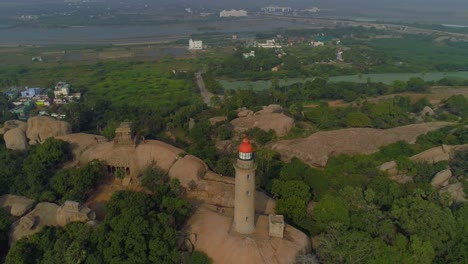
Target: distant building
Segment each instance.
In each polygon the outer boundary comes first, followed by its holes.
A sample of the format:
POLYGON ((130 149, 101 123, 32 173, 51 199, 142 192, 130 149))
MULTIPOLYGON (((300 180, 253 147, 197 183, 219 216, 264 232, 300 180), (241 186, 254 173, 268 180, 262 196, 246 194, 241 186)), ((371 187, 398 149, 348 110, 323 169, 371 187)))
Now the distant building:
POLYGON ((31 60, 33 62, 43 62, 43 58, 40 56, 34 56, 36 57, 32 57, 31 60))
POLYGON ((251 57, 255 57, 255 51, 251 51, 248 53, 243 53, 243 57, 246 59, 251 57))
POLYGON ((205 17, 213 15, 213 13, 211 13, 203 12, 199 14, 201 17, 205 17))
POLYGON ((17 97, 20 93, 18 92, 17 88, 11 88, 7 91, 3 93, 10 99, 13 99, 17 97))
POLYGON ((317 41, 311 41, 310 45, 311 43, 311 46, 315 47, 322 46, 326 45, 323 43, 325 42, 317 41))
POLYGON ((336 60, 338 61, 342 61, 340 62, 344 61, 343 57, 342 54, 343 56, 343 51, 339 50, 338 52, 337 50, 336 56, 336 60))
POLYGON ((189 42, 189 50, 199 50, 203 49, 203 44, 201 40, 194 40, 190 39, 189 42))
POLYGON ((33 97, 42 93, 43 89, 39 88, 30 88, 26 87, 25 90, 21 91, 21 97, 33 97))
POLYGON ((292 8, 290 7, 271 6, 270 6, 266 7, 261 8, 261 11, 265 13, 287 13, 292 11, 292 8))
POLYGON ((302 12, 315 13, 319 12, 320 10, 319 8, 315 7, 311 8, 309 8, 307 9, 301 10, 302 12))
POLYGON ((282 46, 276 43, 274 39, 270 40, 266 40, 266 43, 256 43, 255 45, 256 47, 265 48, 282 48, 282 46))
POLYGON ((239 9, 241 10, 237 10, 231 9, 233 10, 222 10, 220 13, 220 17, 246 17, 247 15, 247 11, 245 10, 239 9))
POLYGON ((54 89, 54 94, 55 98, 68 97, 70 92, 70 85, 64 82, 61 81, 57 83, 54 89))

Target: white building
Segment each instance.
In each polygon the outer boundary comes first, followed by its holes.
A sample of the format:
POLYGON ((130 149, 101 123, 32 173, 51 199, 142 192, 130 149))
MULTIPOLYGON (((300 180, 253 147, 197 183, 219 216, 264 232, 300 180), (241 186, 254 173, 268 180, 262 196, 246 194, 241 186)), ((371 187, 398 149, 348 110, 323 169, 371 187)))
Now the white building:
POLYGON ((68 97, 70 92, 69 89, 70 88, 69 84, 59 81, 55 87, 54 92, 54 94, 55 98, 66 97, 68 97))
POLYGON ((261 11, 267 13, 284 13, 291 12, 293 8, 289 7, 272 6, 268 6, 268 7, 261 8, 261 11))
POLYGON ((311 46, 315 47, 322 46, 326 45, 324 44, 326 43, 319 41, 311 41, 310 45, 311 43, 311 46))
POLYGON ((248 53, 243 53, 243 57, 246 59, 251 57, 255 57, 255 51, 251 51, 248 53))
POLYGON ((201 40, 194 40, 190 39, 189 42, 189 50, 199 50, 203 49, 203 44, 201 40))
POLYGON ((231 9, 233 10, 222 10, 220 13, 220 17, 246 17, 247 15, 247 11, 245 10, 239 9, 241 10, 237 10, 231 9))
POLYGON ((311 8, 310 8, 302 10, 304 12, 313 13, 317 13, 321 10, 319 8, 315 7, 311 8))
POLYGON ((256 43, 255 45, 256 47, 265 48, 282 48, 282 46, 281 45, 276 43, 274 39, 270 40, 266 40, 266 43, 256 43))

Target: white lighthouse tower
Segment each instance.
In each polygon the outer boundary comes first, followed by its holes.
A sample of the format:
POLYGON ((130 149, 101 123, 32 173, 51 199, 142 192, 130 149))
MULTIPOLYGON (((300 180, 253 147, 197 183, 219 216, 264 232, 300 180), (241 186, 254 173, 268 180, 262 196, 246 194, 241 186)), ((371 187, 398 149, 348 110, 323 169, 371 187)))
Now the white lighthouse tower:
POLYGON ((256 165, 254 158, 253 148, 246 136, 238 148, 239 153, 236 161, 234 164, 235 172, 235 196, 233 228, 236 232, 243 234, 252 234, 255 230, 255 175, 256 165))

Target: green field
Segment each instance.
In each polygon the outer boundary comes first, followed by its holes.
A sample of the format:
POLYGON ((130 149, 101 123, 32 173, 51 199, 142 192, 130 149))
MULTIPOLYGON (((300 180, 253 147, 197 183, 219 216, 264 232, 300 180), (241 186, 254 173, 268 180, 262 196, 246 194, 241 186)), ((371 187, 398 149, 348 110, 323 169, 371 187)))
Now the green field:
POLYGON ((171 60, 163 64, 155 62, 120 62, 112 61, 88 65, 48 65, 48 67, 35 66, 4 69, 0 77, 8 78, 9 72, 14 75, 19 85, 23 86, 51 88, 57 81, 65 81, 71 84, 75 90, 85 92, 85 101, 93 101, 104 100, 109 101, 116 105, 125 105, 143 107, 159 107, 169 106, 180 100, 195 102, 199 98, 194 81, 190 78, 176 78, 172 72, 172 69, 192 71, 192 65, 186 62, 171 60))

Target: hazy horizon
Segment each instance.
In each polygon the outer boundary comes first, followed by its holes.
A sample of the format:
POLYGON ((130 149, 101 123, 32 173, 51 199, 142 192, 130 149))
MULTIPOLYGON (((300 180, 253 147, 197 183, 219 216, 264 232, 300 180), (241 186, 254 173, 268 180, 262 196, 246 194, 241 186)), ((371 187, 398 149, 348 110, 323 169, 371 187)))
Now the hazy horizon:
MULTIPOLYGON (((120 0, 90 0, 92 1, 111 6, 124 6, 128 7, 147 4, 150 5, 158 5, 162 8, 181 9, 188 7, 204 9, 243 8, 252 11, 257 10, 261 7, 269 5, 273 5, 290 6, 296 8, 319 7, 322 11, 318 16, 334 18, 363 18, 381 20, 392 22, 409 22, 461 24, 468 25, 468 1, 464 0, 448 0, 444 1, 438 0, 352 0, 280 0, 276 1, 268 0, 251 0, 247 1, 219 0, 134 0, 127 2, 120 0)), ((0 19, 10 17, 23 13, 30 13, 37 9, 43 12, 60 5, 64 6, 64 0, 2 0, 0 3, 0 19)))

